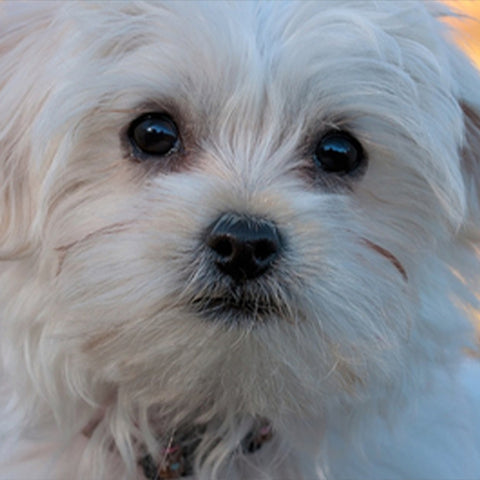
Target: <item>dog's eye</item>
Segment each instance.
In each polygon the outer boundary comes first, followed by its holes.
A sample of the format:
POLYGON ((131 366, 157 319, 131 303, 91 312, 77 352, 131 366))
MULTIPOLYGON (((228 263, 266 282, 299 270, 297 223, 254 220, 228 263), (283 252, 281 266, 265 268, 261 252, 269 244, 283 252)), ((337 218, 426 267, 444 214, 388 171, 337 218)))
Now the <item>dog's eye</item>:
POLYGON ((151 156, 163 156, 178 150, 180 142, 177 126, 170 116, 160 113, 147 113, 134 120, 129 127, 128 134, 130 141, 135 149, 144 154, 151 156))
POLYGON ((326 134, 319 142, 316 146, 313 157, 316 165, 326 172, 330 173, 345 174, 349 173, 356 169, 362 162, 364 158, 364 154, 362 146, 353 136, 346 132, 340 131, 333 131, 326 134))

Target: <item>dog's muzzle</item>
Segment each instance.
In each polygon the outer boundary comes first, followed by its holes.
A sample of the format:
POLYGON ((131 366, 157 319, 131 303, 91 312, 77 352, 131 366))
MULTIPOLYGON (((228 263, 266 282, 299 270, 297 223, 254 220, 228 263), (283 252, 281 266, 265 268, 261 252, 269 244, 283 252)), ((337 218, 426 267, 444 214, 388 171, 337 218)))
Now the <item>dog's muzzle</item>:
POLYGON ((224 213, 206 229, 203 239, 202 250, 205 256, 209 277, 203 285, 201 294, 192 299, 191 304, 198 313, 210 319, 239 323, 263 320, 279 313, 281 309, 277 295, 273 294, 271 286, 278 283, 278 265, 281 261, 282 252, 284 247, 279 230, 274 222, 262 218, 232 213, 224 213))

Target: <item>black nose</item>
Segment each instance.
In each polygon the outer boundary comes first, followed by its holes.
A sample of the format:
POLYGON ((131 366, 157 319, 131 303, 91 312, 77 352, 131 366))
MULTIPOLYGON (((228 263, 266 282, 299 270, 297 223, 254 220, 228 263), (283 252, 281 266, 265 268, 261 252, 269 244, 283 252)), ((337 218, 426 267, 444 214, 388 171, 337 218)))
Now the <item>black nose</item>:
POLYGON ((230 214, 224 214, 209 229, 206 239, 206 243, 214 253, 214 260, 219 270, 237 281, 257 278, 266 272, 278 256, 281 248, 281 241, 277 228, 273 223, 262 220, 230 214))

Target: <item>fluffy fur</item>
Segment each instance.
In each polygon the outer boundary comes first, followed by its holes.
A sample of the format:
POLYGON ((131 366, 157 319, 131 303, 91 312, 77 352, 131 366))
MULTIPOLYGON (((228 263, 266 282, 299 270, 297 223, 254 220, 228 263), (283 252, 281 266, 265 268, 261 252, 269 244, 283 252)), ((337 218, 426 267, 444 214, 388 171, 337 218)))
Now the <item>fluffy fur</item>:
POLYGON ((194 467, 196 479, 478 479, 480 475, 480 371, 464 351, 475 348, 471 322, 477 305, 480 154, 480 77, 464 56, 451 44, 442 6, 429 2, 339 0, 316 2, 117 2, 1 3, 0 66, 0 479, 143 478, 138 462, 141 449, 155 457, 174 432, 201 423, 205 430, 194 467), (239 320, 233 313, 207 319, 192 307, 198 299, 231 295, 230 286, 210 263, 203 232, 225 211, 275 221, 287 246, 270 275, 249 282, 243 294, 276 305, 269 314, 249 312, 239 320), (145 111, 168 111, 177 122, 185 151, 169 168, 135 160, 125 135, 129 124, 145 111), (362 174, 340 177, 314 172, 311 152, 322 133, 332 129, 349 130, 362 144, 369 160, 362 174), (269 419, 274 436, 256 454, 243 454, 237 446, 258 417, 269 419))

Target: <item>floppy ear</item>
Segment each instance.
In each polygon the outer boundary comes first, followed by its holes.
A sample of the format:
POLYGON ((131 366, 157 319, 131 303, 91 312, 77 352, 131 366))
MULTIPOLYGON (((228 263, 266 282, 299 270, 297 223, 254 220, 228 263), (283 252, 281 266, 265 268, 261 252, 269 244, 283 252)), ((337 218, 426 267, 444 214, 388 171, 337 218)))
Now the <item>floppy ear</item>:
MULTIPOLYGON (((464 230, 471 235, 476 231, 479 231, 475 236, 477 240, 480 235, 480 133, 480 103, 469 102, 466 99, 461 101, 461 105, 464 116, 465 132, 465 139, 463 147, 461 151, 461 157, 463 172, 467 193, 467 209, 468 215, 464 230)), ((480 75, 478 81, 478 90, 480 93, 480 75)))
MULTIPOLYGON (((464 126, 464 140, 461 146, 461 158, 463 174, 466 190, 467 215, 463 230, 469 238, 472 234, 476 241, 480 241, 480 70, 451 42, 448 51, 450 65, 454 82, 455 94, 463 114, 464 126)), ((476 21, 459 15, 453 18, 455 26, 459 26, 465 21, 476 21)), ((460 37, 458 33, 454 37, 464 43, 473 39, 460 37)), ((480 29, 480 22, 474 27, 480 29)))
MULTIPOLYGON (((54 79, 48 79, 48 60, 51 56, 56 40, 55 29, 49 34, 49 26, 52 22, 52 9, 39 8, 40 1, 36 6, 13 2, 5 5, 0 4, 0 195, 0 259, 9 259, 25 254, 32 247, 33 235, 32 226, 36 208, 35 196, 41 188, 38 172, 41 154, 35 146, 33 140, 38 122, 38 115, 54 84, 54 79)), ((40 139, 45 146, 46 140, 40 139)))

